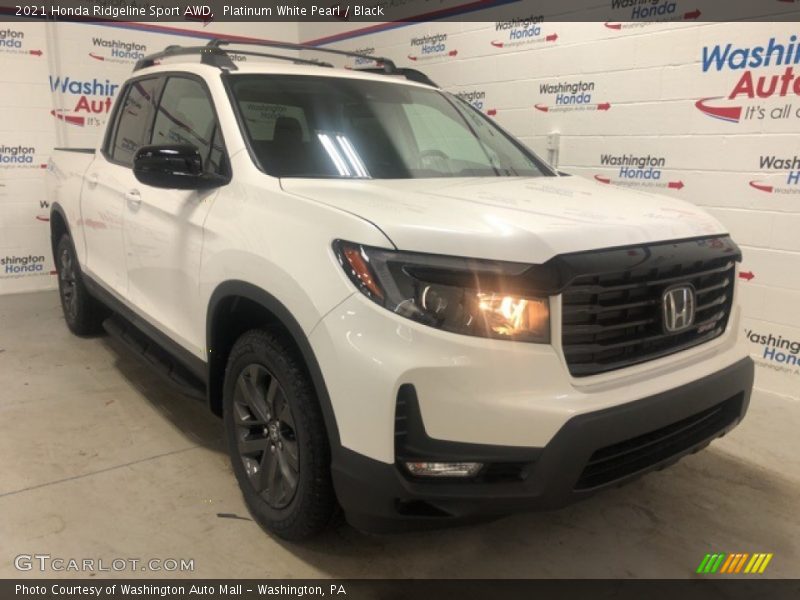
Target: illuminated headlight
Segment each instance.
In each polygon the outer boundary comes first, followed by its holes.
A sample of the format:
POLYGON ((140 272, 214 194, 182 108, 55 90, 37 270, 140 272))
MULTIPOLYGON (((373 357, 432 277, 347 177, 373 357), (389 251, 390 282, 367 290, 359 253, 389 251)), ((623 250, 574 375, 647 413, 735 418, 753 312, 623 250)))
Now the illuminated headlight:
POLYGON ((433 327, 460 334, 536 343, 550 343, 549 298, 536 294, 535 286, 525 277, 530 265, 391 251, 338 241, 333 245, 337 257, 346 274, 361 292, 376 303, 402 316, 433 327))
POLYGON ((405 466, 411 475, 419 477, 474 477, 480 470, 483 463, 469 462, 406 462, 405 466))
POLYGON ((549 330, 549 308, 547 298, 529 298, 517 296, 478 292, 478 307, 489 328, 496 336, 507 337, 513 339, 527 336, 540 337, 549 330))

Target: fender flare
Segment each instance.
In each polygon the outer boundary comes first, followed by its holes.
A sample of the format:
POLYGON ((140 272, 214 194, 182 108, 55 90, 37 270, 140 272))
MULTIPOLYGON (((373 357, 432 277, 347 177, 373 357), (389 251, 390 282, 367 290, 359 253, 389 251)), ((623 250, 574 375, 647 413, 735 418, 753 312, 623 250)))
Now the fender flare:
POLYGON ((230 280, 222 283, 216 287, 209 300, 206 321, 206 339, 209 376, 209 404, 213 390, 212 374, 220 365, 214 363, 219 360, 213 353, 213 327, 219 305, 227 297, 243 297, 262 307, 274 316, 289 334, 301 353, 319 401, 327 431, 333 458, 340 447, 340 439, 334 411, 321 369, 306 334, 289 309, 275 297, 257 286, 241 280, 230 280))
POLYGON ((52 230, 53 215, 57 213, 64 223, 68 234, 72 239, 71 229, 70 224, 65 211, 58 202, 53 202, 50 207, 50 218, 51 246, 54 252, 58 240, 53 239, 52 230))

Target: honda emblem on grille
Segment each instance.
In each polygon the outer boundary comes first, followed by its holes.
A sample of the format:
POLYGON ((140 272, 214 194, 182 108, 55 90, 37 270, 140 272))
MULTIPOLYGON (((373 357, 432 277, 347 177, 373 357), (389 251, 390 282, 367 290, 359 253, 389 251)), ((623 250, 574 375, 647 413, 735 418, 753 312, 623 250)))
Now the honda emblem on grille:
POLYGON ((694 324, 696 305, 694 287, 688 284, 681 284, 669 288, 664 291, 662 299, 663 315, 663 325, 666 333, 677 333, 686 330, 694 324))

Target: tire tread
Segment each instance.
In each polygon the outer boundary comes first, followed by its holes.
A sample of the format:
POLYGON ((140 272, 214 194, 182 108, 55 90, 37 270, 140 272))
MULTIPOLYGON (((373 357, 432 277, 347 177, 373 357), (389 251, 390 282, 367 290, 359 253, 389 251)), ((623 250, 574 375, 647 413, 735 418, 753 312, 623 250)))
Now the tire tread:
POLYGON ((229 449, 234 470, 251 514, 262 527, 287 540, 299 540, 311 537, 328 527, 335 515, 337 505, 330 474, 330 449, 322 413, 313 387, 302 360, 292 346, 280 333, 264 329, 247 331, 236 341, 229 355, 225 375, 224 417, 229 449), (243 365, 248 357, 262 357, 277 366, 277 375, 289 397, 296 425, 306 428, 305 440, 300 444, 301 470, 297 495, 285 509, 276 510, 268 506, 251 487, 239 463, 239 457, 235 445, 235 431, 231 414, 233 386, 243 365))
POLYGON ((70 234, 64 233, 57 244, 54 258, 59 277, 59 296, 61 300, 60 261, 61 253, 66 247, 72 255, 72 259, 75 266, 76 285, 75 289, 78 305, 76 318, 72 321, 69 317, 62 301, 62 307, 66 323, 72 333, 80 337, 97 335, 103 333, 102 323, 110 314, 109 310, 99 301, 90 294, 83 281, 82 273, 70 234))

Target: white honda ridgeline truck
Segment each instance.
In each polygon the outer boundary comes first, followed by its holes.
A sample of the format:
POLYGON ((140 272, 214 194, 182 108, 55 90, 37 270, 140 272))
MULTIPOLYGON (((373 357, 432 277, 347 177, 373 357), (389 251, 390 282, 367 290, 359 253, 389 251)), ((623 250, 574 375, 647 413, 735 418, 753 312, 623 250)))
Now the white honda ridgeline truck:
POLYGON ((692 204, 561 175, 486 117, 420 74, 383 59, 367 71, 336 69, 321 61, 236 49, 238 55, 268 56, 272 61, 234 63, 219 40, 201 48, 174 47, 141 60, 120 93, 98 150, 56 149, 49 168, 52 238, 65 320, 76 335, 95 333, 102 326, 140 353, 186 391, 202 394, 215 414, 222 415, 234 473, 256 521, 287 540, 305 538, 325 528, 340 506, 353 526, 376 531, 494 516, 525 509, 560 506, 673 463, 735 427, 747 411, 754 368, 737 336, 740 318, 735 289, 740 251, 718 222, 692 204), (167 60, 193 54, 202 60, 167 60))

